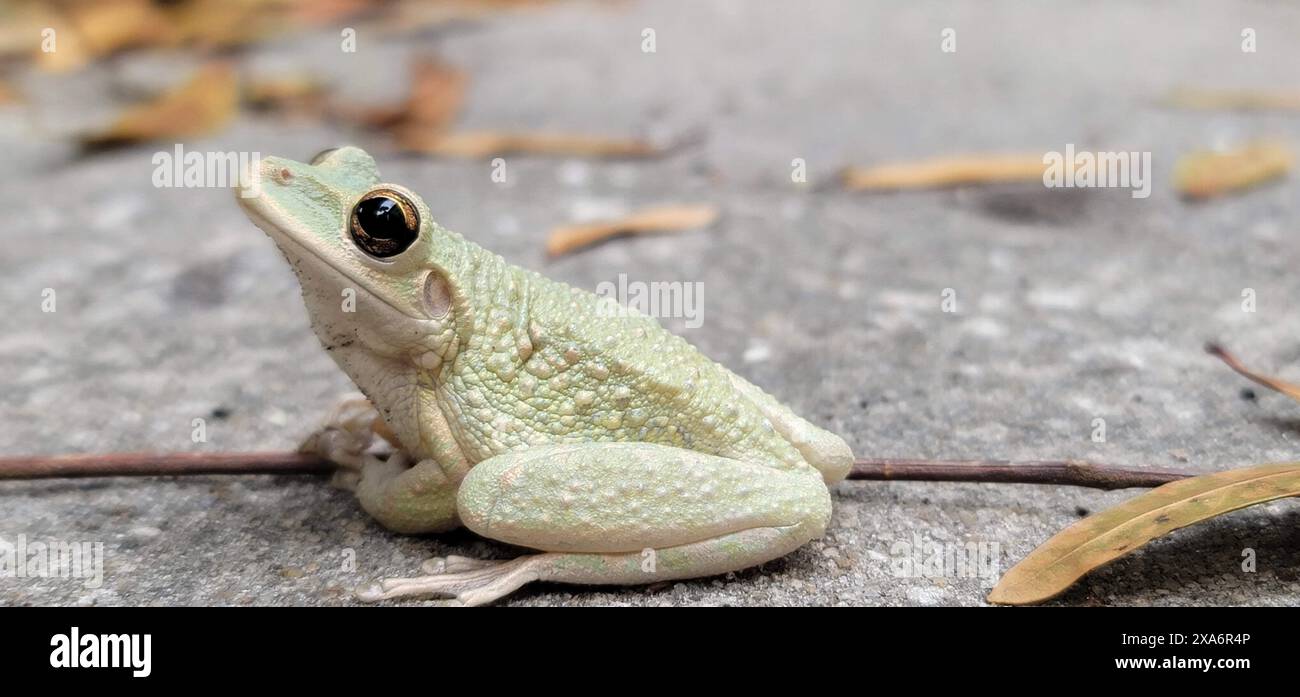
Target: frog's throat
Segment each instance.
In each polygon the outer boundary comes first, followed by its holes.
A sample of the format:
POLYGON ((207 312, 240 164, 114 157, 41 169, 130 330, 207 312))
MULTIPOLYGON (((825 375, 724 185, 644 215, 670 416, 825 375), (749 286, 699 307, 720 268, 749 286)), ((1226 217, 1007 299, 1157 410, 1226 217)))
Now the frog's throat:
POLYGON ((303 259, 314 259, 323 267, 333 272, 346 281, 356 286, 370 298, 385 305, 393 311, 403 316, 425 321, 429 318, 408 312, 396 306, 386 298, 366 280, 355 276, 314 251, 311 247, 294 237, 290 232, 279 226, 250 206, 245 205, 245 211, 255 225, 264 231, 283 250, 286 245, 293 248, 293 255, 303 259))

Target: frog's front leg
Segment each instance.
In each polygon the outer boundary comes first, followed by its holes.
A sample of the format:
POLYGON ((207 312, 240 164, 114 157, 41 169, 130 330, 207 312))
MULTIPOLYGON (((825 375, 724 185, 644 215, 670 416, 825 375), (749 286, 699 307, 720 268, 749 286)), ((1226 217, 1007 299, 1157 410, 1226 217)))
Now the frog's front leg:
POLYGON ((649 443, 594 443, 541 446, 493 457, 476 465, 460 485, 457 501, 460 518, 467 527, 485 537, 545 552, 491 565, 447 565, 449 573, 380 582, 358 591, 363 601, 414 596, 449 595, 468 605, 488 603, 533 580, 583 584, 635 584, 712 575, 752 566, 784 555, 823 533, 830 517, 830 496, 819 472, 807 465, 786 469, 649 443))
POLYGON ((332 482, 336 486, 355 491, 363 470, 374 461, 381 448, 389 450, 396 446, 397 442, 371 402, 362 395, 344 397, 335 407, 321 428, 307 437, 299 446, 298 452, 313 454, 337 466, 332 482))
POLYGON ((456 501, 456 487, 436 460, 423 460, 411 465, 407 454, 399 450, 385 460, 375 459, 364 466, 355 490, 362 508, 385 527, 396 532, 413 534, 449 531, 459 526, 456 501))
POLYGON ((359 396, 345 399, 335 409, 323 428, 307 438, 299 448, 300 452, 312 453, 339 466, 331 483, 355 492, 363 509, 390 530, 405 533, 441 532, 458 527, 455 484, 434 460, 422 460, 412 464, 413 458, 400 448, 399 441, 367 399, 359 396), (392 451, 382 458, 384 450, 392 451))

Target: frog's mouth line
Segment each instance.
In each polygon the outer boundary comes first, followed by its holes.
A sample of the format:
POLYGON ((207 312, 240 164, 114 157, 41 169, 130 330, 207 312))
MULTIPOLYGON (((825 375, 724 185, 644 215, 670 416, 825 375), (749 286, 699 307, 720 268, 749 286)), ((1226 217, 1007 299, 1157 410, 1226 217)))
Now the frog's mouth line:
POLYGON ((283 247, 286 242, 293 248, 297 256, 304 259, 309 258, 319 261, 321 266, 328 269, 372 299, 386 306, 401 316, 419 320, 427 320, 428 318, 410 314, 395 305, 370 287, 367 282, 355 277, 344 269, 331 263, 328 259, 317 253, 307 244, 299 240, 286 230, 276 224, 253 205, 256 198, 240 199, 240 204, 251 221, 279 246, 283 247))

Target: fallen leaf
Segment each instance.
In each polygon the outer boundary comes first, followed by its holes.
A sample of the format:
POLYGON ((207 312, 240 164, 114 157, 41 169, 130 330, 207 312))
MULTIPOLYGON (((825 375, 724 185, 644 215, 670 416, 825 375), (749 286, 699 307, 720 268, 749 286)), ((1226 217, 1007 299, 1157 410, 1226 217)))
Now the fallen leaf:
MULTIPOLYGON (((172 3, 164 8, 181 44, 206 48, 229 49, 263 41, 272 37, 302 31, 315 26, 339 23, 369 11, 376 11, 376 3, 365 0, 187 0, 180 3, 172 3)), ((390 12, 386 7, 379 11, 390 12)))
POLYGON ((19 101, 19 93, 8 83, 0 81, 0 105, 12 103, 19 101))
POLYGON ((1211 197, 1242 189, 1285 176, 1293 168, 1294 156, 1290 148, 1281 142, 1269 141, 1255 141, 1236 149, 1223 151, 1198 151, 1182 156, 1174 165, 1174 186, 1185 197, 1200 199, 1211 197))
POLYGON ((289 74, 270 78, 249 80, 245 87, 243 96, 245 103, 256 109, 291 111, 314 110, 321 104, 326 92, 326 85, 313 76, 306 74, 289 74))
POLYGON ((1214 89, 1184 88, 1171 91, 1162 101, 1164 105, 1175 108, 1209 110, 1266 111, 1300 111, 1300 91, 1291 90, 1229 89, 1214 89))
POLYGON ((980 154, 887 164, 865 168, 851 167, 843 171, 842 178, 845 187, 851 191, 930 188, 972 184, 1024 181, 1042 181, 1046 168, 1043 155, 1039 154, 980 154))
POLYGON ((1147 542, 1177 529, 1235 510, 1276 499, 1300 495, 1300 463, 1285 463, 1256 466, 1171 482, 1106 510, 1082 519, 1054 536, 1003 575, 988 597, 990 603, 1018 605, 1042 603, 1062 593, 1085 574, 1131 552, 1147 542))
POLYGON ((236 75, 232 67, 224 63, 214 63, 201 68, 189 81, 149 102, 129 108, 106 129, 83 137, 81 142, 88 147, 102 147, 110 145, 158 139, 191 136, 212 132, 224 125, 234 114, 238 104, 238 88, 236 75))
POLYGON ((42 29, 47 23, 42 21, 39 9, 28 5, 16 5, 10 4, 0 4, 0 56, 5 58, 30 54, 33 44, 33 36, 40 38, 42 29))
POLYGON ((401 0, 393 5, 393 11, 384 13, 377 21, 377 29, 389 33, 408 34, 451 22, 470 21, 514 11, 539 9, 551 4, 555 0, 443 0, 439 3, 426 0, 401 0))
POLYGON ((188 0, 167 7, 165 11, 179 42, 189 46, 208 48, 231 48, 254 43, 291 28, 291 24, 284 14, 298 3, 287 3, 280 0, 188 0))
POLYGON ((618 220, 569 225, 554 229, 548 237, 546 247, 548 255, 555 257, 619 235, 677 231, 710 226, 718 216, 718 209, 710 204, 660 207, 641 211, 618 220))
POLYGON ((1259 384, 1279 392, 1300 402, 1300 386, 1286 381, 1256 373, 1246 368, 1237 358, 1222 347, 1216 344, 1211 343, 1206 345, 1205 350, 1209 353, 1219 358, 1233 370, 1239 374, 1259 384))
POLYGON ((65 71, 79 68, 91 60, 110 55, 126 49, 144 46, 173 44, 178 37, 169 19, 154 2, 147 0, 107 0, 100 2, 89 2, 52 5, 53 13, 47 19, 54 30, 54 51, 37 51, 38 64, 46 70, 65 71))
POLYGON ((416 62, 412 71, 412 83, 409 96, 397 105, 360 110, 337 106, 333 112, 340 118, 368 127, 388 131, 401 151, 430 155, 471 158, 485 158, 518 153, 583 157, 642 157, 660 154, 660 148, 641 140, 588 135, 540 132, 472 131, 451 131, 462 104, 468 81, 464 72, 435 58, 425 57, 416 62))
POLYGON ((343 108, 335 109, 339 116, 368 127, 388 130, 400 139, 405 134, 426 133, 433 137, 450 127, 460 110, 468 80, 464 72, 457 68, 432 57, 422 57, 414 63, 411 74, 411 86, 408 98, 396 105, 358 110, 343 108))
POLYGON ((311 25, 322 25, 334 23, 374 8, 373 0, 307 0, 291 4, 293 20, 311 25))
POLYGON ((579 134, 482 131, 463 131, 438 135, 421 132, 406 132, 398 141, 407 150, 427 154, 471 158, 483 158, 522 153, 538 155, 625 158, 654 156, 661 153, 661 149, 643 140, 616 138, 579 134))

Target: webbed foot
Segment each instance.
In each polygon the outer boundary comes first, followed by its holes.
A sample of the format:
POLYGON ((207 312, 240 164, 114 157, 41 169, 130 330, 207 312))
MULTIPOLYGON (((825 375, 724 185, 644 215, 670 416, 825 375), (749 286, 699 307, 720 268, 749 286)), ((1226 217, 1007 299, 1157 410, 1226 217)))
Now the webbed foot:
POLYGON ((505 561, 474 560, 463 557, 434 558, 421 567, 427 571, 440 565, 446 572, 408 578, 391 578, 373 582, 360 587, 355 592, 359 600, 369 602, 408 597, 448 597, 453 599, 452 604, 475 606, 490 603, 539 578, 541 555, 528 555, 505 561))

